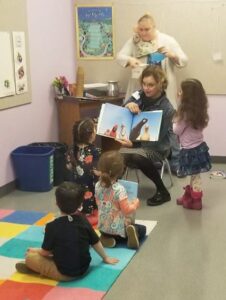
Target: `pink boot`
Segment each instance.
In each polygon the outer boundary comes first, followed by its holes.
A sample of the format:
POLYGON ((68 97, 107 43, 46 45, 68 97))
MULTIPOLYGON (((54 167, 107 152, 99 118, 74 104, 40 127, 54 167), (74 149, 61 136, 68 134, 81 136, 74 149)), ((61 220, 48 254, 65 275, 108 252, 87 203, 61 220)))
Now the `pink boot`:
POLYGON ((191 195, 190 191, 191 187, 192 186, 188 185, 182 189, 186 190, 185 191, 183 195, 184 196, 182 196, 176 200, 178 206, 179 205, 183 205, 184 202, 191 202, 191 195))
POLYGON ((191 189, 192 205, 191 209, 197 210, 201 210, 202 208, 202 198, 203 194, 201 190, 201 192, 196 192, 192 190, 194 189, 191 189))

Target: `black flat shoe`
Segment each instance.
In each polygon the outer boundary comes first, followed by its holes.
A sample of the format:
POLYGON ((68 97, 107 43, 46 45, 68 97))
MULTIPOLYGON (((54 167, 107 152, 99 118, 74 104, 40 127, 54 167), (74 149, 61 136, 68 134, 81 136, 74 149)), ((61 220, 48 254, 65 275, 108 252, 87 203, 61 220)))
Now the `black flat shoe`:
POLYGON ((157 206, 162 204, 171 200, 171 197, 169 193, 167 192, 157 191, 155 195, 151 198, 147 199, 147 205, 150 206, 157 206))

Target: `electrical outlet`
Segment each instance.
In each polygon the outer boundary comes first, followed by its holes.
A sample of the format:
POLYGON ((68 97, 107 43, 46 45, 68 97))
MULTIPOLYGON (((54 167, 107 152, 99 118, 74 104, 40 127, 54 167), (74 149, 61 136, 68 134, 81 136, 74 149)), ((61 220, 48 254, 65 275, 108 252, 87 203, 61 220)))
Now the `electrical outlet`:
POLYGON ((222 53, 223 52, 217 51, 213 53, 212 56, 214 62, 221 62, 223 60, 222 53))

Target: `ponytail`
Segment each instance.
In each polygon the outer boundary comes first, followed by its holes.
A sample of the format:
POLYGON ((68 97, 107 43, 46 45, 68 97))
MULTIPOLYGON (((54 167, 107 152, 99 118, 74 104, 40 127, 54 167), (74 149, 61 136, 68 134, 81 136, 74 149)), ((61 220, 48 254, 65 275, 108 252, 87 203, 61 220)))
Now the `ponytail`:
POLYGON ((111 185, 111 179, 109 174, 104 172, 104 173, 101 174, 100 179, 101 185, 103 185, 107 188, 109 188, 111 185))

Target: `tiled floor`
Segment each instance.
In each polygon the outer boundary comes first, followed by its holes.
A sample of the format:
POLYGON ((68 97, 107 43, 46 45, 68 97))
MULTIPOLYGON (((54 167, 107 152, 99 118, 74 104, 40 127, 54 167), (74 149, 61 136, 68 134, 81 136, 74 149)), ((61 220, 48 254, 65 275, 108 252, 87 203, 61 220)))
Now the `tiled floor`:
MULTIPOLYGON (((218 180, 210 179, 207 172, 203 177, 204 196, 203 201, 203 209, 199 211, 190 211, 176 205, 175 200, 182 192, 182 187, 188 183, 188 178, 179 179, 174 176, 174 186, 170 189, 172 201, 157 207, 147 207, 145 200, 155 192, 153 184, 140 174, 141 182, 139 188, 139 196, 141 200, 141 205, 137 213, 137 219, 152 220, 157 220, 158 224, 132 261, 113 286, 105 298, 107 300, 125 299, 136 300, 214 300, 226 300, 226 240, 225 236, 226 222, 226 179, 218 180)), ((36 210, 46 212, 56 212, 54 189, 46 193, 37 193, 25 192, 17 190, 0 199, 0 208, 27 210, 36 210)), ((226 165, 215 165, 213 169, 226 169, 226 165)), ((169 185, 168 175, 164 175, 165 184, 169 185)), ((130 174, 131 180, 135 174, 130 174)))

